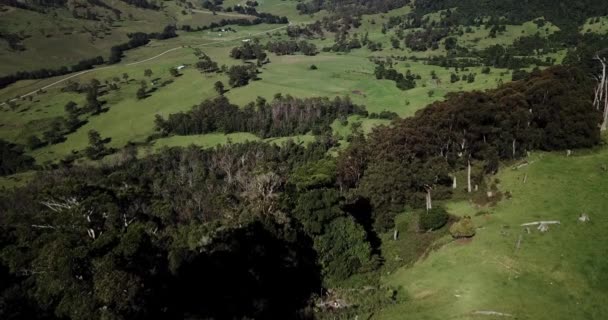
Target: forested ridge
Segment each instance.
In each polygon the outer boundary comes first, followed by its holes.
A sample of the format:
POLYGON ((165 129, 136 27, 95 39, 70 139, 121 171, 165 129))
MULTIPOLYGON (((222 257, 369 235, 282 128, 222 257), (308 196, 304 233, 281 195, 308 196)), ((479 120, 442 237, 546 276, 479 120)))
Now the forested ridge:
MULTIPOLYGON (((316 316, 314 302, 319 291, 354 275, 364 275, 377 269, 385 260, 378 248, 378 234, 392 228, 394 212, 424 206, 425 195, 431 193, 434 199, 450 198, 453 174, 472 164, 476 169, 472 179, 475 185, 498 170, 499 161, 522 158, 530 150, 560 150, 598 145, 600 113, 591 106, 592 83, 584 73, 574 67, 555 67, 531 74, 527 79, 484 92, 457 93, 418 112, 413 118, 395 120, 392 125, 375 129, 368 138, 356 131, 350 139, 350 145, 335 157, 327 154, 338 143, 326 134, 307 147, 290 142, 281 146, 260 143, 230 144, 209 150, 193 147, 168 149, 138 160, 132 149, 125 148, 113 166, 92 167, 76 166, 41 172, 29 185, 1 194, 0 211, 1 271, 6 280, 2 285, 0 316, 9 319, 27 315, 31 319, 129 319, 160 318, 225 319, 244 318, 271 319, 311 319, 316 316)), ((159 127, 168 132, 186 134, 237 129, 230 126, 249 123, 250 131, 266 136, 307 131, 310 125, 329 124, 329 118, 362 111, 347 100, 277 98, 270 103, 262 100, 241 110, 222 97, 205 102, 188 113, 157 120, 159 127)))
POLYGON ((508 0, 499 1, 491 0, 416 0, 416 7, 417 14, 422 15, 440 10, 453 9, 453 16, 457 22, 464 25, 473 24, 476 20, 485 18, 502 19, 509 23, 517 24, 541 17, 563 28, 572 28, 578 26, 591 16, 602 16, 608 14, 608 5, 605 1, 585 0, 576 0, 572 1, 560 0, 532 0, 528 1, 508 0))

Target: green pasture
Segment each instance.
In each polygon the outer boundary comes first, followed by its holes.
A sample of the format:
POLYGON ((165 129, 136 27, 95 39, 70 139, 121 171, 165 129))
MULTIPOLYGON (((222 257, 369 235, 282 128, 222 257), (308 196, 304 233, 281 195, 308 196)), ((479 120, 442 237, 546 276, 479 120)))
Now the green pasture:
MULTIPOLYGON (((560 153, 535 153, 528 159, 529 165, 516 170, 509 166, 503 168, 496 178, 503 193, 509 192, 513 198, 505 198, 494 208, 480 208, 465 201, 449 203, 447 207, 452 214, 472 216, 477 227, 477 234, 471 241, 455 241, 445 245, 409 268, 403 268, 382 278, 385 284, 401 288, 402 297, 405 301, 385 309, 371 319, 403 319, 404 315, 412 319, 505 319, 505 316, 479 315, 477 311, 493 311, 508 314, 514 319, 605 319, 608 298, 608 261, 603 244, 608 240, 606 229, 608 222, 605 211, 608 206, 608 172, 604 171, 608 160, 608 149, 604 147, 593 151, 583 151, 570 157, 560 153), (542 233, 532 226, 529 233, 520 224, 541 220, 559 220, 562 225, 552 225, 547 233, 542 233), (592 220, 587 223, 578 222, 578 216, 583 213, 588 214, 592 220), (475 215, 482 210, 490 214, 475 215)), ((441 240, 449 242, 449 235, 441 240)))
POLYGON ((597 17, 588 19, 584 25, 580 28, 581 33, 592 33, 603 34, 608 33, 608 16, 605 16, 601 17, 597 17))

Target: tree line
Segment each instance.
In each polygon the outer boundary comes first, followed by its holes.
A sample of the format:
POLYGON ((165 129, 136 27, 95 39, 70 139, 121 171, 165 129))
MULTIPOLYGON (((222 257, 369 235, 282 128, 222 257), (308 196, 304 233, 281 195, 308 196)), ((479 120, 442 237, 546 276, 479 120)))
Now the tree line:
POLYGON ((311 131, 315 134, 331 131, 330 125, 335 119, 354 114, 366 114, 364 108, 353 104, 348 97, 344 98, 337 97, 332 100, 325 98, 311 98, 301 99, 278 95, 270 103, 262 98, 241 108, 231 103, 223 96, 210 100, 206 100, 188 112, 182 112, 169 115, 166 120, 158 114, 155 120, 156 130, 162 134, 190 135, 217 132, 229 133, 234 132, 248 132, 253 133, 263 138, 299 135, 307 133, 311 131))
POLYGON ((277 40, 273 41, 271 40, 266 43, 266 49, 278 55, 292 55, 298 52, 305 55, 310 56, 315 56, 318 52, 316 45, 308 42, 304 40, 299 41, 291 40, 277 40))
POLYGON ((420 75, 413 74, 408 68, 405 75, 397 71, 392 67, 392 63, 388 63, 384 61, 378 61, 375 61, 376 65, 374 72, 377 80, 384 79, 391 80, 395 82, 397 87, 401 90, 407 90, 412 89, 416 87, 416 79, 422 79, 420 75))
MULTIPOLYGON (((103 57, 98 56, 90 59, 84 59, 73 65, 68 67, 66 66, 55 69, 49 69, 45 68, 32 71, 22 71, 9 75, 0 77, 0 88, 3 88, 11 84, 21 80, 36 79, 41 79, 58 76, 90 69, 97 65, 105 63, 103 57)), ((130 38, 128 42, 114 46, 110 50, 110 55, 106 63, 110 64, 119 63, 123 55, 124 51, 136 48, 148 44, 151 38, 161 40, 176 37, 175 26, 166 26, 162 32, 149 34, 138 32, 129 35, 130 38)))
POLYGON ((432 193, 438 199, 448 197, 451 192, 454 174, 476 163, 481 169, 470 178, 473 184, 481 184, 483 175, 495 173, 500 160, 524 158, 529 150, 560 150, 591 147, 600 143, 599 129, 600 113, 591 106, 592 93, 590 80, 580 69, 569 67, 554 67, 543 71, 539 71, 524 80, 507 84, 497 89, 484 92, 456 93, 449 94, 445 101, 437 102, 416 113, 414 117, 396 120, 391 127, 381 127, 373 131, 369 138, 359 137, 338 159, 338 183, 344 188, 353 188, 354 192, 368 198, 374 207, 375 219, 378 228, 385 230, 392 226, 392 211, 402 211, 404 205, 422 206, 428 194, 432 193))

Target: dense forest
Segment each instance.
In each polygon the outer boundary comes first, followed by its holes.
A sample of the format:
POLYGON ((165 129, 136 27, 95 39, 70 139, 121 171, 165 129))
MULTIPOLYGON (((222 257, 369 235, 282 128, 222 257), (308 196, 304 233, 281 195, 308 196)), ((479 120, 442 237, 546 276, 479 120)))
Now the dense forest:
POLYGON ((307 133, 311 131, 316 134, 331 132, 330 124, 336 119, 344 118, 352 114, 367 114, 364 108, 353 104, 348 97, 344 98, 337 97, 332 100, 325 98, 317 98, 299 99, 288 96, 277 95, 270 103, 261 98, 241 108, 231 103, 223 96, 211 100, 207 100, 186 113, 170 114, 167 120, 158 115, 155 122, 157 130, 162 134, 192 135, 213 132, 229 133, 234 132, 251 132, 263 138, 289 136, 307 133))
POLYGON ((474 24, 478 21, 485 18, 503 19, 503 23, 518 24, 538 18, 543 17, 562 28, 575 28, 585 21, 587 17, 608 15, 608 5, 605 1, 587 0, 576 0, 572 1, 560 0, 531 0, 524 3, 517 0, 505 0, 501 1, 485 0, 481 1, 477 0, 417 0, 415 6, 417 15, 421 16, 427 13, 456 8, 452 13, 453 18, 457 24, 466 25, 474 24))

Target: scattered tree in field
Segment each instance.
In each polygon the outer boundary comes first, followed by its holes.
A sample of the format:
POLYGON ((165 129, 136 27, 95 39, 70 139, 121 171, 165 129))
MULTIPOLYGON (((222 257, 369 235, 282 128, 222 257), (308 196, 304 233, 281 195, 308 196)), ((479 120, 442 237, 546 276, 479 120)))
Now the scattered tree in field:
POLYGON ((150 78, 153 74, 152 70, 150 69, 145 69, 144 72, 144 76, 150 78))
POLYGON ((199 57, 199 60, 196 64, 196 68, 200 70, 201 72, 208 73, 216 72, 219 70, 218 65, 216 62, 212 61, 210 57, 204 54, 199 57))
POLYGON ((170 68, 169 71, 171 75, 171 76, 176 77, 180 76, 179 75, 179 70, 178 72, 177 68, 170 68))
POLYGON ((107 151, 105 144, 100 135, 96 130, 91 130, 88 132, 88 136, 89 146, 85 150, 86 155, 91 159, 96 160, 101 158, 106 155, 107 151))
POLYGON ((43 133, 43 136, 46 141, 51 144, 55 144, 61 142, 65 139, 63 135, 63 118, 59 118, 61 119, 56 119, 52 121, 49 129, 43 133))
POLYGON ((129 78, 129 75, 127 73, 123 73, 122 76, 123 80, 126 82, 128 82, 129 78))
POLYGON ((215 82, 214 87, 215 91, 220 95, 223 95, 225 92, 225 88, 224 84, 220 81, 216 81, 218 82, 215 82))
POLYGON ((146 89, 142 87, 141 87, 137 90, 136 95, 137 99, 140 100, 146 98, 146 89))
POLYGON ((43 143, 36 135, 32 135, 27 138, 27 146, 30 150, 34 150, 42 146, 43 144, 43 143))
POLYGON ((234 65, 229 68, 227 72, 229 77, 229 85, 233 87, 237 87, 244 86, 248 84, 250 80, 254 80, 257 79, 257 75, 258 71, 255 65, 234 65))
POLYGON ((450 76, 450 82, 453 83, 460 81, 460 77, 457 74, 453 73, 450 76))
POLYGON ((467 78, 467 83, 471 83, 475 82, 475 74, 471 73, 469 75, 468 73, 466 80, 467 78))
POLYGON ((77 114, 80 112, 76 103, 72 101, 69 101, 64 107, 65 112, 69 114, 77 114))
POLYGON ((87 90, 86 103, 86 110, 87 110, 93 114, 97 114, 101 112, 102 106, 101 102, 98 99, 98 85, 91 83, 88 88, 87 90))
POLYGON ((457 45, 457 38, 449 37, 447 39, 446 37, 444 44, 447 51, 451 50, 456 49, 457 45))

